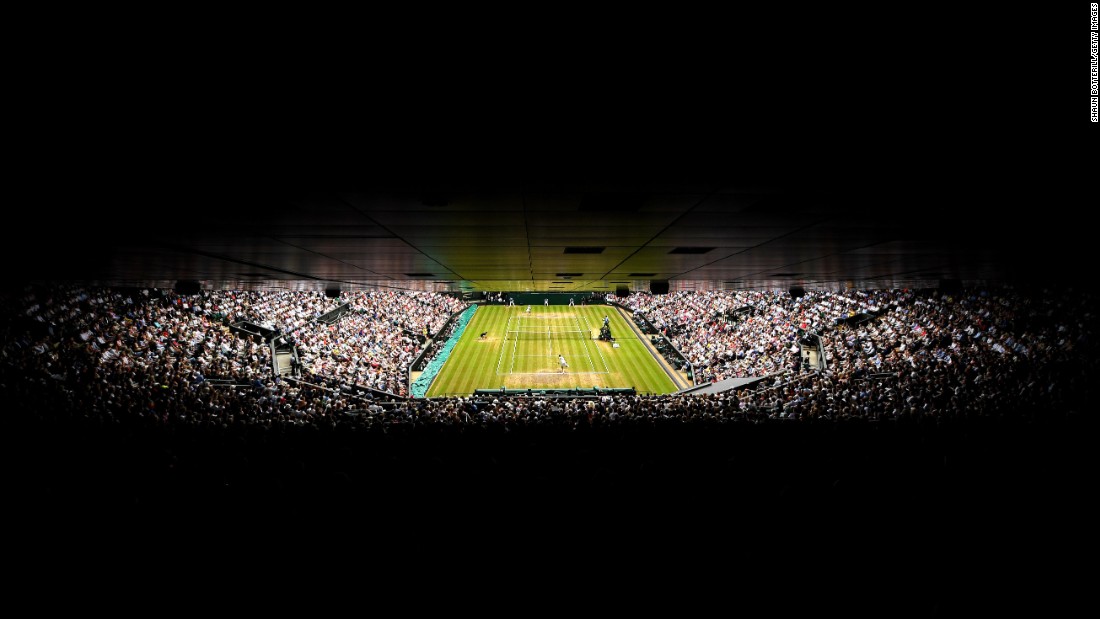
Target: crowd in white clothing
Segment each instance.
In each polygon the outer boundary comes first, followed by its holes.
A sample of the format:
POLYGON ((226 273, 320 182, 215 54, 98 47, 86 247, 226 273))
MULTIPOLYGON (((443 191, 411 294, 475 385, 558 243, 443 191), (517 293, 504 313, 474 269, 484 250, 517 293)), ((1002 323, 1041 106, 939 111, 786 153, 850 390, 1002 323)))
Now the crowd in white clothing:
MULTIPOLYGON (((665 331, 706 377, 777 375, 758 389, 703 398, 619 396, 567 403, 470 399, 416 400, 379 407, 339 393, 279 380, 271 370, 270 348, 256 337, 234 335, 225 323, 263 301, 262 294, 205 293, 196 295, 54 286, 4 297, 4 343, 0 348, 7 385, 27 380, 54 387, 47 392, 84 414, 223 424, 246 423, 308 423, 346 412, 365 410, 370 423, 604 423, 655 418, 746 419, 870 419, 978 414, 990 416, 1013 406, 1040 410, 1094 388, 1081 378, 1094 310, 1090 296, 1068 292, 1024 296, 1008 290, 946 294, 936 291, 814 292, 796 300, 785 292, 727 292, 632 296, 621 301, 665 331), (817 331, 822 337, 827 364, 825 372, 801 372, 791 362, 799 330, 817 331)), ((350 295, 351 312, 333 325, 308 322, 293 332, 307 377, 324 384, 355 384, 404 396, 408 366, 423 347, 415 332, 436 333, 462 302, 452 297, 430 293, 385 292, 350 295)), ((325 309, 307 302, 307 314, 325 309)), ((294 323, 302 314, 283 312, 294 323)))

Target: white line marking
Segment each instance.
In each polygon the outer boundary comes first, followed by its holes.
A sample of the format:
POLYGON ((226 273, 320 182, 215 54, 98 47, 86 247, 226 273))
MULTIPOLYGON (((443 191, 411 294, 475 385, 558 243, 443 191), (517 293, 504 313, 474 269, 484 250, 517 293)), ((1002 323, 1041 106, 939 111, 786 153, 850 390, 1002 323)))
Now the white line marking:
MULTIPOLYGON (((582 345, 589 362, 589 367, 594 371, 596 371, 595 365, 587 344, 587 340, 591 335, 591 331, 589 328, 588 333, 588 338, 581 339, 582 345)), ((581 325, 575 314, 571 317, 578 330, 581 330, 581 325)))
MULTIPOLYGON (((513 349, 511 357, 511 362, 507 374, 512 374, 514 368, 516 357, 516 347, 518 344, 518 338, 513 340, 513 349)), ((502 359, 506 345, 507 339, 502 343, 501 359, 502 359)), ((506 330, 511 323, 512 317, 509 317, 508 323, 506 326, 506 330)), ((503 375, 504 373, 499 371, 499 366, 498 368, 498 375, 503 375)), ((506 332, 506 338, 507 338, 507 330, 506 332)))
POLYGON ((514 366, 516 358, 516 348, 518 344, 518 337, 514 341, 511 364, 509 370, 509 374, 513 373, 514 366))
MULTIPOLYGON (((529 372, 516 372, 514 368, 517 358, 531 358, 546 359, 543 354, 518 354, 518 346, 519 336, 522 332, 518 330, 512 331, 511 324, 514 318, 521 326, 528 318, 525 314, 509 316, 505 329, 505 336, 501 342, 501 349, 496 370, 496 375, 505 375, 502 371, 503 357, 510 333, 516 336, 513 340, 513 350, 511 356, 511 362, 507 374, 518 376, 538 376, 553 373, 553 367, 543 371, 529 372)), ((597 370, 586 341, 591 338, 591 330, 590 323, 587 331, 582 330, 576 315, 571 315, 577 328, 573 331, 561 331, 566 334, 584 332, 585 336, 582 340, 582 344, 585 348, 586 355, 589 360, 591 371, 573 371, 572 374, 609 374, 610 370, 598 345, 596 349, 604 366, 604 371, 597 370)), ((582 316, 586 324, 589 324, 587 318, 582 316)), ((552 340, 552 330, 547 336, 552 340)), ((538 333, 541 331, 530 331, 529 333, 538 333)))
MULTIPOLYGON (((510 375, 515 376, 545 376, 549 374, 560 374, 559 370, 553 370, 547 369, 539 372, 515 372, 510 375)), ((607 374, 610 372, 588 371, 577 371, 569 373, 574 375, 589 374, 607 374)))
MULTIPOLYGON (((604 373, 610 373, 610 369, 606 362, 606 360, 602 354, 602 350, 599 348, 598 344, 594 344, 604 366, 604 373)), ((591 333, 591 328, 590 324, 587 319, 587 316, 582 314, 585 322, 588 327, 589 333, 591 333)), ((593 363, 593 369, 595 369, 593 363)))
POLYGON ((510 315, 506 324, 505 337, 502 341, 501 346, 501 350, 496 369, 496 375, 502 375, 501 368, 502 361, 505 347, 507 340, 507 335, 509 332, 509 326, 511 322, 511 317, 510 315))

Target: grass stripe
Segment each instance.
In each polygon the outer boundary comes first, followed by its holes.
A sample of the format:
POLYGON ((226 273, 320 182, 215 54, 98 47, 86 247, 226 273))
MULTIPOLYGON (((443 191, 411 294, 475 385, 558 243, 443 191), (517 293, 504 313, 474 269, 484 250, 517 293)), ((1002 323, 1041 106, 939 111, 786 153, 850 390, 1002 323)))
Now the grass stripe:
POLYGON ((473 389, 506 387, 511 388, 633 387, 640 392, 671 393, 677 389, 619 313, 606 306, 532 306, 532 314, 525 314, 524 307, 484 306, 479 309, 428 392, 429 397, 472 393, 473 389), (516 340, 506 336, 510 317, 512 329, 524 322, 526 328, 586 329, 602 325, 604 315, 608 316, 610 327, 621 347, 615 349, 607 342, 559 337, 516 340), (570 367, 563 376, 556 360, 559 353, 566 355, 570 367), (515 373, 498 375, 499 368, 514 365, 515 373), (479 337, 482 332, 488 332, 485 340, 479 337))

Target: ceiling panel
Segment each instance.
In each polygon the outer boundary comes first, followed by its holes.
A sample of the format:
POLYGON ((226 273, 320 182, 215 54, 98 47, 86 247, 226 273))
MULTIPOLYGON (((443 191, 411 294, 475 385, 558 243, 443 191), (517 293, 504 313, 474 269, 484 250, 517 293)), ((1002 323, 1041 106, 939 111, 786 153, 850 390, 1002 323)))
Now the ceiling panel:
MULTIPOLYGON (((545 145, 520 132, 515 145, 486 160, 451 144, 406 144, 405 158, 358 142, 353 149, 375 152, 367 166, 353 160, 329 170, 329 162, 313 161, 317 151, 285 163, 272 155, 239 174, 210 179, 183 165, 176 178, 118 174, 104 180, 107 191, 45 197, 21 209, 31 222, 11 229, 1 258, 21 278, 80 278, 129 283, 199 279, 209 286, 315 285, 329 280, 375 286, 523 289, 542 286, 615 287, 618 280, 646 290, 650 280, 671 279, 681 288, 781 286, 800 281, 822 286, 846 286, 856 282, 914 282, 947 279, 1027 281, 1049 277, 1087 281, 1092 232, 1066 214, 1087 205, 1072 188, 1070 173, 1089 178, 1083 165, 996 152, 957 153, 945 145, 929 157, 906 156, 908 144, 843 154, 831 141, 808 155, 802 142, 783 142, 772 159, 737 138, 700 128, 695 145, 633 153, 631 147, 601 148, 590 134, 542 155, 545 145), (565 254, 565 247, 604 247, 600 254, 565 254), (714 248, 703 254, 670 252, 693 247, 714 248), (54 203, 80 205, 59 216, 54 203), (567 285, 557 273, 581 273, 567 285), (118 195, 130 195, 132 204, 118 204, 118 195)), ((46 189, 72 184, 63 172, 46 189)), ((638 144, 646 142, 645 128, 639 128, 638 144)))
POLYGON ((793 232, 797 228, 785 227, 756 227, 729 225, 716 222, 707 226, 687 226, 677 225, 663 232, 648 244, 671 247, 682 246, 751 246, 760 244, 793 232))
POLYGON ((487 244, 498 245, 511 245, 526 246, 528 242, 526 231, 523 226, 503 226, 496 222, 465 226, 439 226, 434 219, 427 218, 416 225, 396 226, 390 229, 395 236, 413 245, 442 245, 483 246, 487 244))

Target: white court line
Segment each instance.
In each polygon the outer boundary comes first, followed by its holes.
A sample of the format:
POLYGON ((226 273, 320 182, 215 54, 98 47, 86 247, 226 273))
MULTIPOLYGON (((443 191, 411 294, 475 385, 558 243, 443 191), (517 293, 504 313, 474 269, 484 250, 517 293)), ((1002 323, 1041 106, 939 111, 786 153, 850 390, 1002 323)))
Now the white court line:
MULTIPOLYGON (((497 375, 505 375, 501 370, 508 334, 512 332, 511 325, 514 318, 518 325, 516 332, 538 333, 538 331, 520 331, 528 321, 540 320, 544 322, 557 323, 556 319, 533 314, 529 315, 524 313, 509 317, 505 328, 506 338, 502 343, 501 350, 496 371, 497 375)), ((605 371, 599 371, 595 368, 594 359, 591 355, 587 342, 591 337, 591 328, 586 317, 583 318, 588 326, 587 331, 581 329, 580 323, 575 313, 571 317, 576 327, 576 331, 569 331, 564 333, 583 332, 585 336, 582 340, 586 355, 589 360, 591 371, 575 371, 571 374, 609 374, 610 370, 598 346, 596 347, 605 371)), ((518 355, 518 348, 519 335, 513 339, 513 348, 508 375, 527 376, 545 375, 550 371, 530 372, 514 372, 515 361, 519 358, 537 358, 546 359, 542 354, 530 355, 518 355)), ((553 358, 552 341, 552 326, 562 327, 566 324, 549 324, 548 329, 548 337, 551 348, 551 358, 553 358)), ((568 318, 560 317, 567 322, 568 318)))
POLYGON ((513 349, 509 371, 508 374, 512 374, 516 358, 516 348, 518 345, 518 337, 514 341, 513 349))
MULTIPOLYGON (((559 374, 561 373, 557 370, 546 370, 539 372, 515 372, 511 373, 511 376, 543 376, 559 374)), ((607 374, 610 372, 586 371, 576 371, 567 373, 575 376, 591 374, 607 374)))
MULTIPOLYGON (((594 373, 596 370, 594 361, 588 348, 587 341, 591 336, 591 329, 588 329, 586 338, 582 339, 582 345, 589 362, 589 367, 591 367, 594 373)), ((581 325, 575 314, 571 317, 579 332, 581 329, 581 325)))
MULTIPOLYGON (((506 344, 506 339, 501 342, 501 352, 498 360, 498 364, 496 370, 496 375, 502 375, 501 369, 502 359, 503 361, 504 348, 506 344)), ((507 339, 507 334, 509 331, 509 326, 513 317, 509 316, 505 332, 507 339)))
MULTIPOLYGON (((500 343, 500 357, 496 364, 496 376, 504 376, 504 372, 500 372, 500 364, 504 364, 504 351, 505 347, 508 343, 507 337, 510 330, 512 317, 508 316, 508 323, 505 323, 504 332, 505 340, 500 343)), ((508 366, 508 374, 511 374, 511 370, 516 366, 516 346, 519 342, 518 338, 513 341, 511 345, 511 365, 508 366)))
MULTIPOLYGON (((605 369, 604 373, 610 373, 610 370, 602 353, 598 345, 595 345, 597 351, 600 357, 605 369)), ((591 327, 586 315, 582 314, 586 325, 588 326, 589 333, 591 333, 591 327)), ((594 364, 593 365, 593 369, 595 369, 594 364)))

